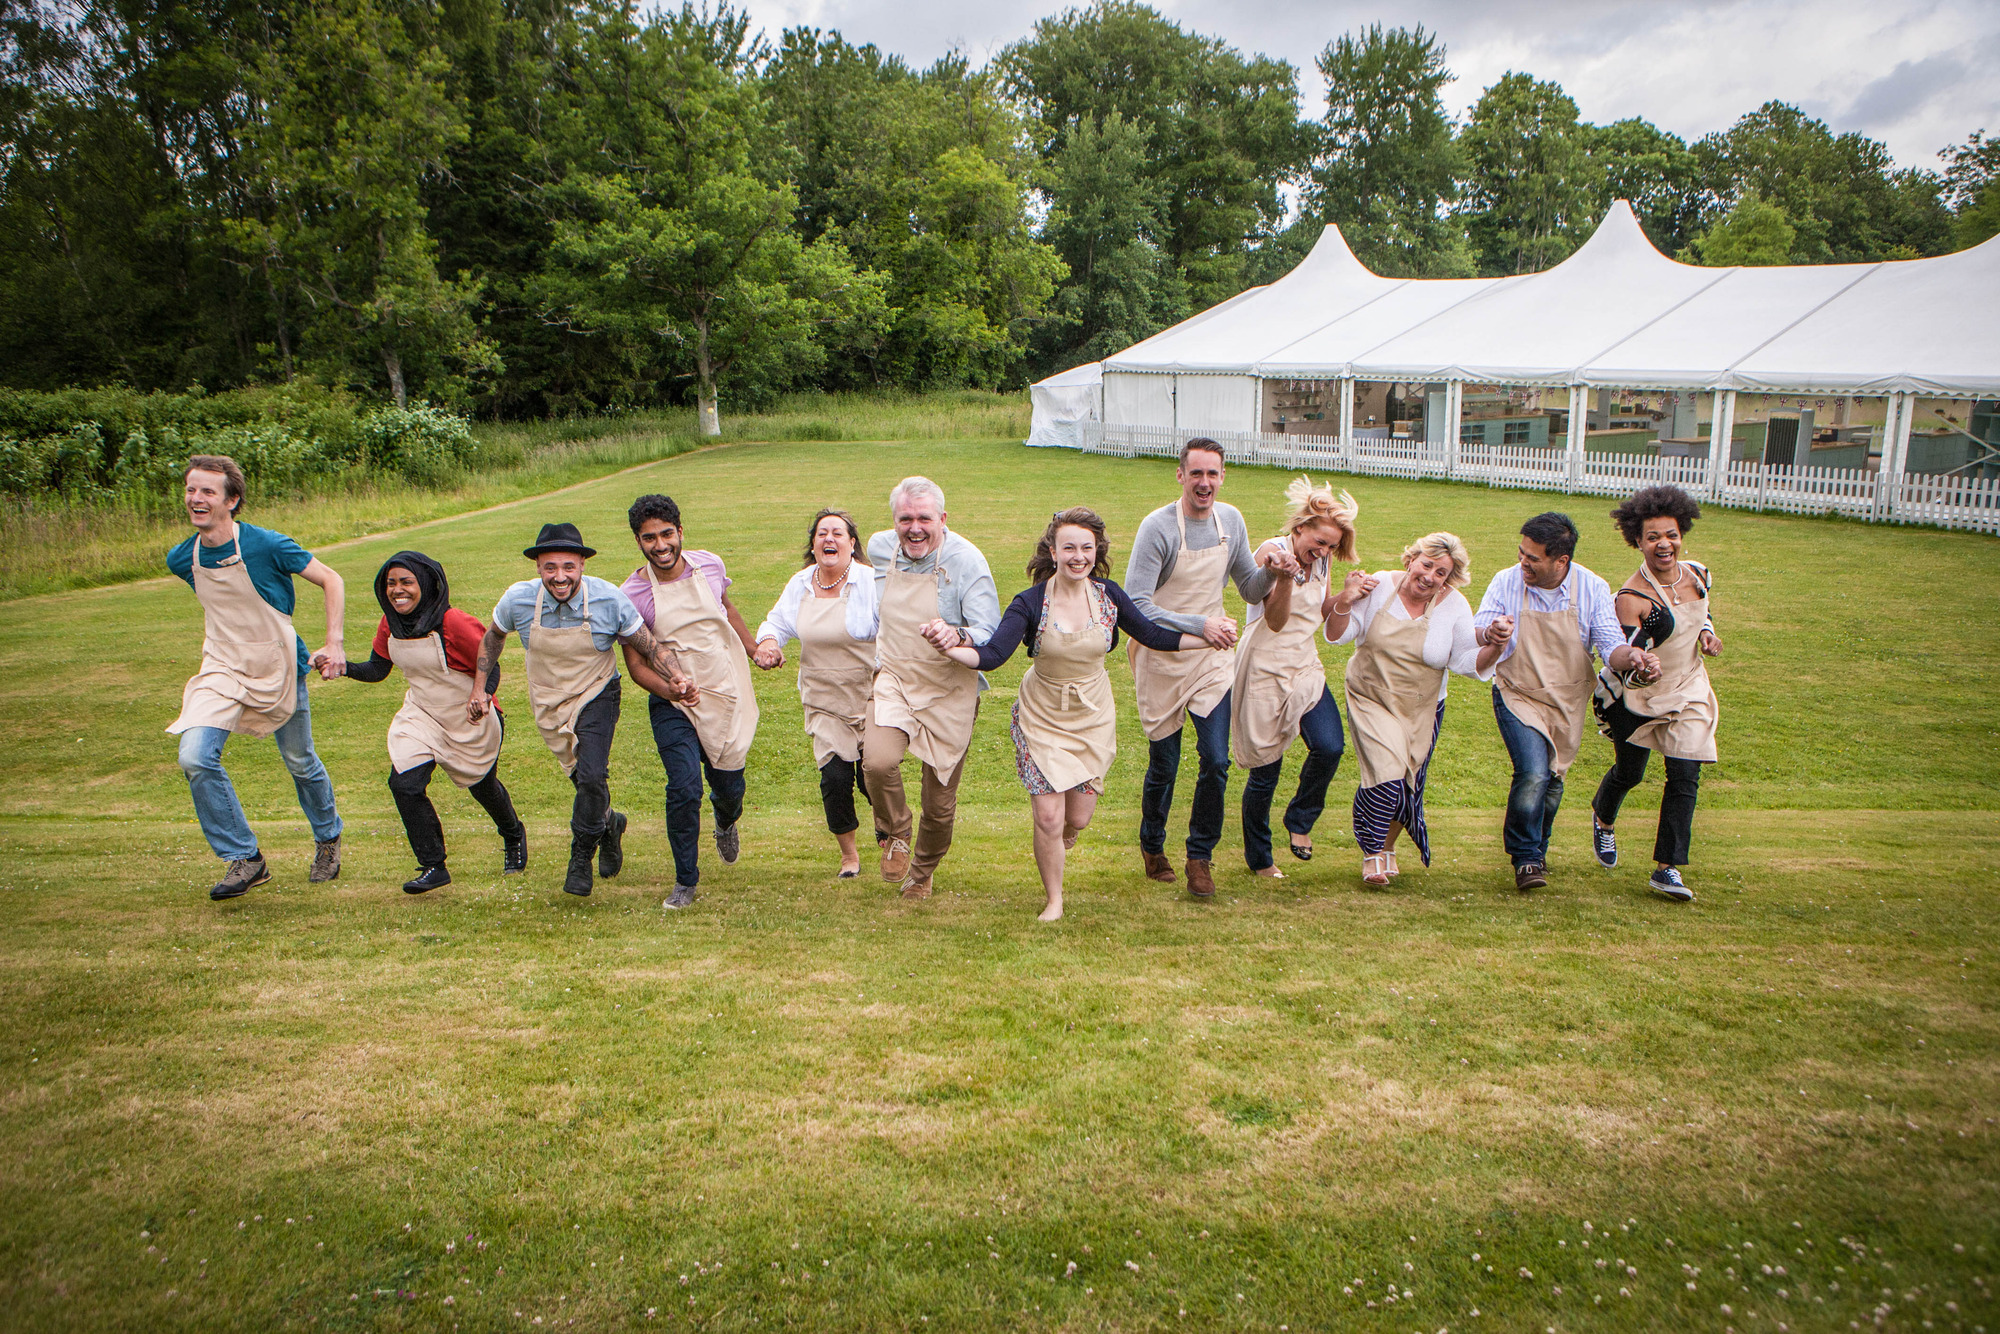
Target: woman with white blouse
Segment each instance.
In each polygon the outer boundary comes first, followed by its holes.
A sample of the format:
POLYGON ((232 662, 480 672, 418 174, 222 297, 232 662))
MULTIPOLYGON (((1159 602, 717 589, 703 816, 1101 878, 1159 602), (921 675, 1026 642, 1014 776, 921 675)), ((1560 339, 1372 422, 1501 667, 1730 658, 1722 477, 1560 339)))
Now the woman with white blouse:
POLYGON ((1351 579, 1329 605, 1324 632, 1331 643, 1358 645, 1345 673, 1350 731, 1361 780, 1353 802, 1354 833, 1361 850, 1363 884, 1385 887, 1398 872, 1393 844, 1406 829, 1427 867, 1431 861, 1423 803, 1428 766, 1443 721, 1448 672, 1488 680, 1504 645, 1481 646, 1474 640, 1473 609, 1459 589, 1470 582, 1469 556, 1461 539, 1445 531, 1419 538, 1402 552, 1403 569, 1351 579))
POLYGON ((766 671, 784 664, 784 646, 795 638, 802 644, 798 682, 806 730, 812 741, 826 823, 838 842, 841 856, 840 878, 854 878, 859 872, 855 791, 866 795, 860 764, 864 720, 874 668, 879 608, 873 569, 857 555, 861 540, 854 520, 844 510, 822 509, 810 524, 804 567, 793 576, 758 630, 753 662, 766 671))

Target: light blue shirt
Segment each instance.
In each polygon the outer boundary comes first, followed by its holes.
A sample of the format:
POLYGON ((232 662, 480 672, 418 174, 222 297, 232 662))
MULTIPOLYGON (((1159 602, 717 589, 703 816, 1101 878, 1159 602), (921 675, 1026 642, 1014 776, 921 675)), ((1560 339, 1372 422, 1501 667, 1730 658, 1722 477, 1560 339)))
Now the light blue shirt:
MULTIPOLYGON (((1529 609, 1546 612, 1566 611, 1574 607, 1578 618, 1580 639, 1587 652, 1594 652, 1608 664, 1609 653, 1628 642, 1616 616, 1613 594, 1604 579, 1572 560, 1569 572, 1562 585, 1550 590, 1529 587, 1518 562, 1495 573, 1474 617, 1475 632, 1483 630, 1502 614, 1518 619, 1525 598, 1529 609)), ((1509 638, 1494 666, 1510 658, 1517 640, 1509 638)))
POLYGON ((542 593, 542 612, 539 624, 556 630, 584 625, 585 594, 588 601, 588 620, 595 649, 607 653, 619 637, 633 634, 643 623, 635 605, 617 586, 605 580, 585 574, 571 599, 560 602, 544 591, 540 579, 523 580, 509 587, 494 607, 490 624, 500 631, 519 634, 525 649, 530 648, 531 632, 538 591, 542 593))
POLYGON ((948 624, 963 628, 971 645, 987 644, 1000 623, 1001 609, 995 584, 985 557, 973 544, 948 529, 939 551, 913 562, 903 552, 894 529, 877 532, 869 539, 866 550, 873 567, 878 606, 889 567, 907 573, 929 573, 942 568, 943 576, 937 592, 937 615, 948 624))

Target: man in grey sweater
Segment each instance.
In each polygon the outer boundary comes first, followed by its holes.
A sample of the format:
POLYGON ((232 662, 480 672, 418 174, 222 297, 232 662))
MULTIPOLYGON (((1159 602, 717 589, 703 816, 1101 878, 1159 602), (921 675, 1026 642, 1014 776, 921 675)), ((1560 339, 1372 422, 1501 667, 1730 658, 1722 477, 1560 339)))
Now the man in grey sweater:
POLYGON ((1191 895, 1204 900, 1215 893, 1210 862, 1222 828, 1229 766, 1230 691, 1237 623, 1223 613, 1223 590, 1231 580, 1247 602, 1262 601, 1274 577, 1274 569, 1258 567, 1241 511, 1216 500, 1225 476, 1222 448, 1212 440, 1194 437, 1183 446, 1177 477, 1182 490, 1177 500, 1151 513, 1140 525, 1123 583, 1138 609, 1157 623, 1205 639, 1212 650, 1163 654, 1129 644, 1139 713, 1151 750, 1143 788, 1140 844, 1147 876, 1169 884, 1177 879, 1164 851, 1186 720, 1195 726, 1199 765, 1186 845, 1186 871, 1191 895))

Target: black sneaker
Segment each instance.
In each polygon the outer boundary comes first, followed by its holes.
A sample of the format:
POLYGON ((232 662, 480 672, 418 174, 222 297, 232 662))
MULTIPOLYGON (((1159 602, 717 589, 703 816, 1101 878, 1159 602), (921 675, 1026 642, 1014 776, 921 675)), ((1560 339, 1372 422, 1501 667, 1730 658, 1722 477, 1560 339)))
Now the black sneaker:
POLYGON ((217 901, 225 900, 240 896, 250 888, 267 883, 271 878, 266 862, 260 854, 246 859, 234 860, 228 863, 223 878, 211 888, 210 899, 217 901))
POLYGON ((1658 867, 1649 878, 1649 887, 1668 899, 1679 902, 1693 901, 1695 897, 1693 892, 1682 880, 1676 867, 1658 867))
POLYGON ((676 910, 690 906, 698 896, 696 888, 676 884, 670 895, 661 905, 663 909, 676 910))
POLYGON ((588 845, 574 842, 563 887, 565 893, 580 896, 590 896, 593 887, 592 868, 592 848, 588 845))
POLYGON ((1614 869, 1618 862, 1618 853, 1614 830, 1597 823, 1593 816, 1593 841, 1595 858, 1600 865, 1606 869, 1614 869))
POLYGON ((503 874, 515 874, 524 872, 528 864, 526 831, 524 825, 515 835, 503 838, 503 874))
POLYGON ((604 878, 615 878, 623 867, 622 836, 628 825, 627 815, 612 810, 608 816, 606 826, 597 848, 597 874, 604 878))
POLYGON ((719 827, 714 830, 714 840, 721 859, 725 864, 735 864, 740 854, 740 837, 737 825, 732 825, 726 828, 719 827))
POLYGON ((419 867, 417 874, 403 884, 403 890, 406 894, 417 895, 451 883, 451 878, 445 866, 441 864, 433 867, 419 867))

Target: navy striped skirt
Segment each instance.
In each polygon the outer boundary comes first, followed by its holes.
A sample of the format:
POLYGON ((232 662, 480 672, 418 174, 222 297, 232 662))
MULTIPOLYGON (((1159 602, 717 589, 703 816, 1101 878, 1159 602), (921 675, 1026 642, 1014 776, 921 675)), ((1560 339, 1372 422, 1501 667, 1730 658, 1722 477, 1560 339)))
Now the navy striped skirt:
POLYGON ((1438 706, 1432 746, 1413 783, 1400 779, 1376 786, 1358 788, 1353 801, 1353 830, 1357 843, 1364 853, 1382 853, 1392 826, 1400 824, 1409 834, 1427 868, 1431 860, 1423 803, 1428 767, 1442 729, 1445 701, 1441 699, 1438 706))

